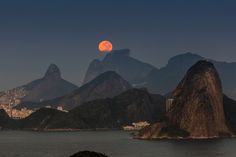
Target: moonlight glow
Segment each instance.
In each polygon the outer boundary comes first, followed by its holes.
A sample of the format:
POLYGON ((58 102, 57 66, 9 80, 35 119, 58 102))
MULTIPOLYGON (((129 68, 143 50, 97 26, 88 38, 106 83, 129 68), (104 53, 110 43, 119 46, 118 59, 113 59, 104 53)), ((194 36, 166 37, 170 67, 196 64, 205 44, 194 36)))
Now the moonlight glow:
POLYGON ((112 43, 109 41, 104 41, 100 42, 98 47, 99 51, 103 53, 110 52, 112 51, 113 47, 112 43))

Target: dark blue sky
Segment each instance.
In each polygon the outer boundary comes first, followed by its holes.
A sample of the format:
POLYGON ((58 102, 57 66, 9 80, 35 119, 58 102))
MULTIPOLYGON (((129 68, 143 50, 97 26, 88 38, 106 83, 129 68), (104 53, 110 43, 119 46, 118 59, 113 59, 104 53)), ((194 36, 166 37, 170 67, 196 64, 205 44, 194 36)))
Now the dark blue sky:
POLYGON ((94 59, 104 57, 96 51, 98 42, 104 39, 108 39, 112 41, 115 49, 130 48, 132 51, 132 56, 159 67, 165 65, 170 57, 185 52, 192 52, 200 55, 218 60, 229 61, 236 61, 236 2, 228 0, 138 0, 37 0, 0 0, 0 69, 1 73, 0 82, 0 90, 11 88, 26 83, 42 76, 50 63, 56 63, 61 69, 64 78, 74 83, 79 85, 90 61, 94 59))

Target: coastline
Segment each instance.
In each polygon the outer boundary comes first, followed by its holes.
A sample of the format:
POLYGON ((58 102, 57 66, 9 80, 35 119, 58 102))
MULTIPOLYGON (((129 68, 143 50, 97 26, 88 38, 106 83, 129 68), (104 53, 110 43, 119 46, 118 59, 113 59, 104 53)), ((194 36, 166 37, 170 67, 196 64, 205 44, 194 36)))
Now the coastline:
MULTIPOLYGON (((114 129, 107 128, 103 128, 87 129, 76 129, 68 128, 64 129, 66 128, 56 129, 45 129, 31 128, 28 128, 24 129, 1 129, 0 131, 27 131, 42 132, 73 132, 88 131, 124 131, 126 130, 118 129, 112 128, 114 129)), ((125 131, 128 132, 130 131, 125 131)))
POLYGON ((113 128, 113 129, 108 128, 104 128, 86 129, 73 129, 69 128, 65 129, 39 129, 33 128, 35 129, 4 129, 0 130, 0 132, 3 131, 22 131, 43 132, 41 133, 46 132, 83 132, 90 131, 94 132, 105 131, 120 131, 130 133, 131 137, 135 140, 152 141, 172 140, 174 141, 177 140, 186 140, 200 141, 209 140, 226 139, 231 139, 236 138, 236 135, 229 136, 225 136, 205 137, 173 137, 165 136, 154 138, 144 138, 136 136, 137 131, 133 130, 129 130, 117 129, 113 128))
POLYGON ((116 129, 102 128, 88 129, 74 129, 69 128, 65 129, 46 129, 40 130, 34 129, 34 131, 50 132, 71 132, 86 131, 122 131, 122 129, 116 129))
POLYGON ((231 135, 233 136, 222 136, 206 137, 172 137, 166 136, 154 138, 143 138, 135 136, 132 138, 139 140, 155 141, 162 140, 188 140, 199 141, 210 140, 225 139, 231 139, 236 138, 236 135, 231 135))

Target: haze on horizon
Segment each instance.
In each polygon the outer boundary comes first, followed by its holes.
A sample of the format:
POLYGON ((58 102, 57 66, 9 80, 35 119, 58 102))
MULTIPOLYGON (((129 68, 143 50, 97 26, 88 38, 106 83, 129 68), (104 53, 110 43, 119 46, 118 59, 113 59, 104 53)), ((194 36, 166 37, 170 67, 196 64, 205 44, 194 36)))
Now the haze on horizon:
POLYGON ((117 1, 113 0, 102 0, 95 2, 91 0, 82 1, 70 0, 43 0, 39 1, 25 0, 11 0, 7 1, 0 1, 0 68, 1 73, 0 82, 0 91, 21 85, 39 78, 43 76, 50 63, 54 63, 59 66, 65 79, 74 83, 80 85, 89 64, 93 59, 105 57, 97 51, 98 43, 102 40, 107 39, 113 42, 114 49, 118 49, 129 48, 133 57, 158 67, 164 66, 170 57, 181 53, 190 52, 198 54, 211 59, 231 62, 236 61, 236 30, 236 22, 235 18, 236 14, 236 2, 229 0, 225 1, 221 0, 208 1, 202 0, 195 1, 181 0, 143 0, 131 1, 121 0, 117 1))

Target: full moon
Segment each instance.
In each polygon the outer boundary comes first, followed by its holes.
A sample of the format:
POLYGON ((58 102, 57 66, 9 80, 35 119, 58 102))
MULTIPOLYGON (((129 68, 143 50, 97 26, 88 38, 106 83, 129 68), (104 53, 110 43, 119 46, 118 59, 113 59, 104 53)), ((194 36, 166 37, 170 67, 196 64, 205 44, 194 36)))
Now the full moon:
POLYGON ((99 51, 103 53, 110 52, 112 51, 113 47, 112 43, 110 41, 104 40, 106 41, 102 41, 100 42, 98 47, 99 51))

